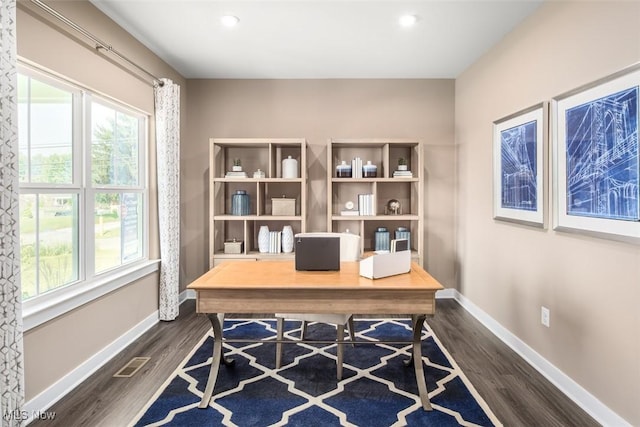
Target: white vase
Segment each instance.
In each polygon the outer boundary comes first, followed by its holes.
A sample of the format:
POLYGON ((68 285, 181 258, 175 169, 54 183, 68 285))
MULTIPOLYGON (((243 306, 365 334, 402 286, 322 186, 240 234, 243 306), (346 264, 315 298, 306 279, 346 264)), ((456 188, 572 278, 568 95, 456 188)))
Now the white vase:
POLYGON ((291 226, 287 225, 283 227, 282 234, 282 251, 285 253, 291 253, 293 250, 294 240, 294 236, 293 231, 291 226))
POLYGON ((294 178, 298 178, 298 163, 296 159, 292 158, 292 155, 282 161, 282 178, 286 178, 290 179, 294 178))
POLYGON ((269 230, 268 226, 264 225, 260 227, 258 235, 258 249, 260 253, 264 253, 269 252, 269 230))

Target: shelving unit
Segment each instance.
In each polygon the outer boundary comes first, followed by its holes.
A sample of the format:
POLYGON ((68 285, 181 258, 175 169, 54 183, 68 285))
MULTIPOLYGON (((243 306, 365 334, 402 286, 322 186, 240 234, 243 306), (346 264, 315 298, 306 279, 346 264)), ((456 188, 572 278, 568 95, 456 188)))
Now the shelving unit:
POLYGON ((423 160, 421 143, 417 140, 401 139, 330 139, 327 151, 327 230, 338 232, 348 231, 361 236, 362 253, 375 250, 375 230, 379 227, 387 227, 393 240, 395 230, 399 227, 406 227, 411 233, 410 245, 413 259, 422 265, 424 249, 423 227, 424 209, 422 200, 424 180, 422 175, 423 171, 423 160), (365 163, 369 160, 377 166, 377 176, 372 178, 336 178, 336 168, 343 160, 349 163, 357 156, 365 163), (346 210, 347 202, 353 203, 354 210, 358 210, 358 196, 362 194, 372 194, 375 208, 375 215, 343 215, 341 211, 346 210), (399 158, 407 159, 407 168, 413 173, 412 177, 393 177, 399 158), (400 211, 393 215, 387 208, 388 201, 394 199, 400 203, 400 211))
POLYGON ((293 234, 306 231, 307 202, 306 139, 250 138, 210 138, 210 239, 209 256, 211 268, 224 259, 258 260, 263 259, 293 259, 293 253, 259 253, 258 248, 258 231, 262 225, 267 225, 270 230, 281 231, 286 224, 293 228, 293 234), (246 215, 232 215, 232 195, 238 190, 245 190, 249 196, 250 213, 246 215), (272 198, 279 198, 283 196, 295 200, 295 215, 272 215, 272 198), (298 161, 298 178, 282 178, 282 160, 290 156, 298 161), (243 248, 240 254, 224 254, 224 243, 234 239, 243 242, 243 248), (240 159, 243 170, 247 173, 247 178, 236 177, 230 178, 224 176, 232 169, 234 159, 240 159), (253 173, 259 169, 265 173, 265 178, 253 178, 253 173))

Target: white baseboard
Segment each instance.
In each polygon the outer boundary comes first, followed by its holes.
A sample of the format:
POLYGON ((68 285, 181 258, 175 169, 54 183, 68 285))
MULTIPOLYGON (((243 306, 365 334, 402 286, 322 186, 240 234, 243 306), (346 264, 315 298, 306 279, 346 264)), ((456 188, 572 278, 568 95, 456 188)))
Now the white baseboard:
POLYGON ((180 293, 179 298, 180 304, 189 299, 196 299, 196 292, 191 289, 187 289, 180 293))
POLYGON ((629 423, 578 384, 512 333, 496 321, 463 295, 454 289, 448 289, 444 291, 453 291, 453 296, 463 307, 502 341, 519 355, 553 384, 563 393, 572 400, 599 423, 604 426, 631 427, 629 423))
POLYGON ((456 297, 457 291, 454 289, 450 288, 446 288, 444 289, 436 292, 436 299, 455 299, 456 297))
POLYGON ((45 390, 25 404, 24 409, 22 413, 27 414, 26 425, 33 421, 33 416, 40 413, 44 413, 47 409, 71 391, 110 360, 121 351, 152 327, 159 322, 159 312, 156 311, 150 315, 131 329, 69 373, 45 390))

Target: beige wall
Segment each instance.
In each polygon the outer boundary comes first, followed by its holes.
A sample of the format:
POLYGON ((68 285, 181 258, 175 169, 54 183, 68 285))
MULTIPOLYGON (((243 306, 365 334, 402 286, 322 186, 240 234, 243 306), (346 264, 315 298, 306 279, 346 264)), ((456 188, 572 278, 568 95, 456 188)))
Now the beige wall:
POLYGON ((425 143, 425 172, 426 250, 425 263, 431 273, 446 286, 452 286, 454 278, 454 207, 453 80, 188 80, 188 95, 187 139, 183 141, 183 177, 182 194, 184 206, 183 251, 184 284, 208 270, 208 141, 210 137, 304 137, 309 145, 308 160, 309 178, 308 231, 326 230, 326 146, 329 138, 358 138, 362 137, 417 138, 425 143))
POLYGON ((458 232, 459 290, 473 302, 610 408, 633 425, 640 425, 640 281, 640 250, 638 246, 579 235, 514 225, 492 220, 492 121, 612 73, 640 60, 640 2, 556 2, 546 3, 519 27, 460 76, 456 82, 456 138, 459 152, 458 163, 458 232), (551 328, 545 328, 540 324, 540 305, 550 308, 551 328))
POLYGON ((159 273, 154 273, 138 281, 134 284, 122 288, 63 315, 50 322, 32 329, 24 336, 27 401, 56 382, 64 375, 69 373, 105 347, 115 341, 157 309, 158 287, 159 273))
MULTIPOLYGON (((26 399, 30 400, 135 326, 158 309, 158 274, 152 274, 130 285, 25 333, 25 346, 26 399)), ((18 54, 21 59, 35 63, 81 84, 97 92, 111 97, 148 113, 153 114, 153 89, 150 77, 136 72, 132 73, 112 59, 96 52, 91 43, 61 25, 26 1, 19 1, 17 15, 17 32, 18 54)), ((178 74, 106 17, 87 1, 54 1, 51 6, 157 76, 172 78, 184 87, 185 82, 178 74)), ((150 173, 150 258, 158 258, 157 206, 155 174, 150 173)), ((151 122, 150 149, 150 171, 155 170, 155 156, 153 146, 153 122, 151 122)), ((186 94, 183 90, 183 105, 186 94)))

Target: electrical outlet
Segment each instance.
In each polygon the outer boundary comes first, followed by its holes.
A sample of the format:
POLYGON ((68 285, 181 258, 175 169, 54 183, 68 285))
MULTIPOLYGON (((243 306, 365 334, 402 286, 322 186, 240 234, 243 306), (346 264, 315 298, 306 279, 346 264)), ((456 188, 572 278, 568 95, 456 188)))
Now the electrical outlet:
POLYGON ((550 310, 542 305, 541 310, 541 322, 544 326, 549 327, 550 327, 550 310))

